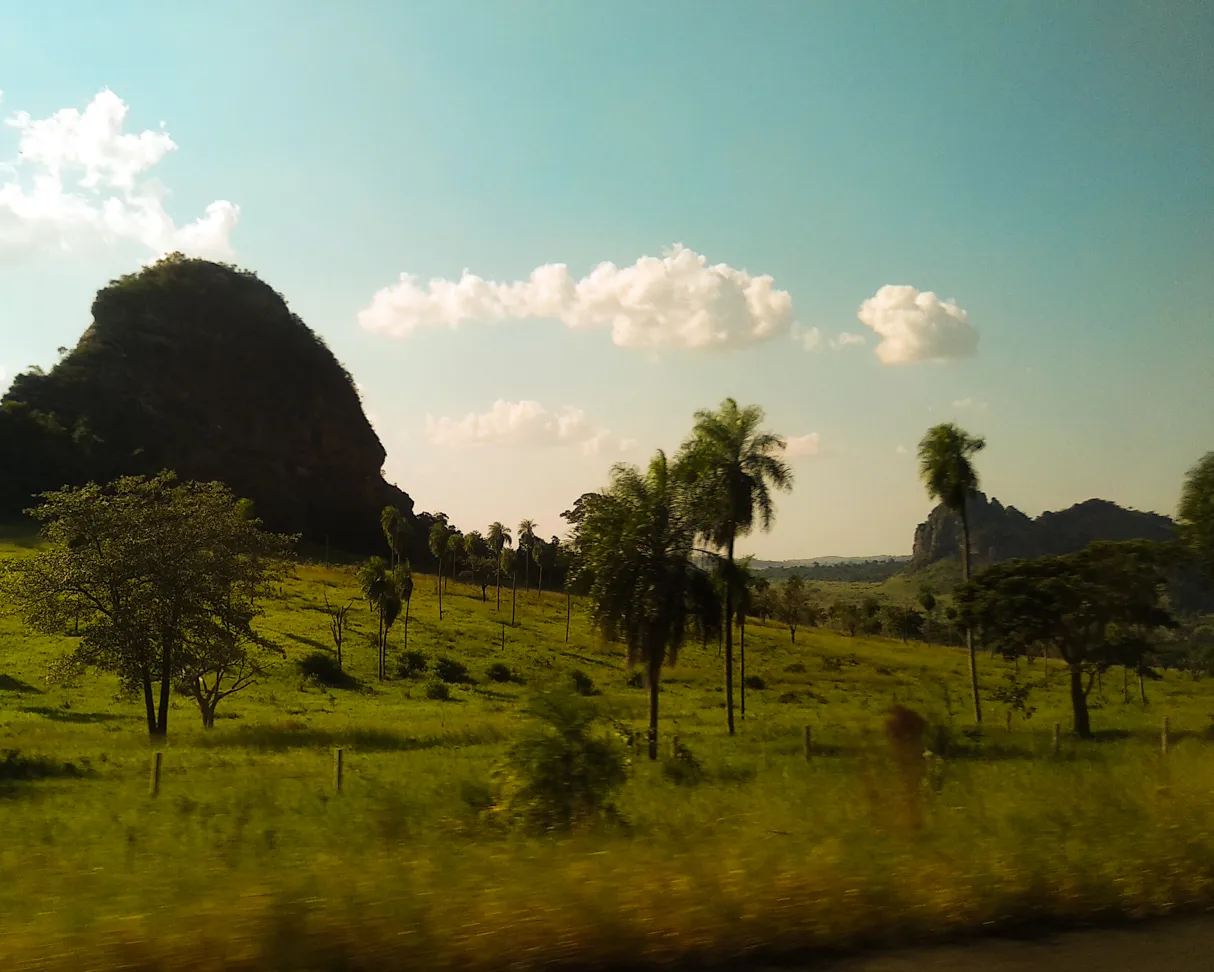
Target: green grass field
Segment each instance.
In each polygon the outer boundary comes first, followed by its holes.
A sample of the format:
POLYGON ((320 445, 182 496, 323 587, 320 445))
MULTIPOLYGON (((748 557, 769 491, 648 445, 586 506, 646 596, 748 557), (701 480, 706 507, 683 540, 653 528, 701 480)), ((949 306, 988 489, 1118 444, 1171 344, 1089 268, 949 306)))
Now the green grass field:
MULTIPOLYGON (((1150 705, 1124 700, 1121 673, 1109 673, 1092 700, 1097 741, 1052 752, 1053 723, 1070 724, 1059 663, 1020 663, 1021 676, 1045 682, 1030 699, 1037 713, 1006 728, 1003 709, 988 700, 986 732, 972 740, 962 651, 802 629, 795 645, 775 623, 747 627, 747 670, 765 685, 749 691, 736 738, 727 736, 718 646, 690 643, 666 676, 661 698, 664 753, 674 732, 704 763, 709 777, 697 786, 678 786, 640 757, 618 802, 626 824, 559 837, 527 837, 487 824, 471 805, 526 722, 521 710, 529 691, 584 672, 594 680, 604 712, 639 729, 645 721, 646 692, 627 684, 622 649, 595 639, 577 602, 567 643, 564 596, 520 591, 515 627, 506 590, 501 614, 470 587, 452 583, 439 623, 434 577, 417 577, 408 647, 466 663, 474 682, 453 687, 451 702, 428 701, 425 679, 376 681, 371 612, 357 601, 345 652, 351 686, 332 690, 301 678, 298 660, 331 646, 321 590, 335 603, 356 596, 351 570, 301 565, 270 604, 262 627, 286 649, 263 682, 220 706, 216 729, 206 732, 188 699, 174 703, 159 795, 148 796, 150 750, 140 709, 108 675, 89 675, 73 685, 47 685, 46 667, 72 640, 31 635, 11 616, 0 618, 0 750, 17 750, 0 768, 0 967, 7 970, 280 970, 515 969, 720 962, 974 931, 1024 920, 1150 914, 1214 904, 1214 744, 1206 740, 1214 713, 1214 686, 1175 675, 1148 685, 1150 705), (963 748, 919 781, 900 774, 883 736, 884 713, 897 701, 949 726, 963 748), (332 748, 344 749, 344 790, 334 793, 332 748), (494 683, 485 674, 495 661, 508 664, 518 681, 494 683), (1159 753, 1159 727, 1166 714, 1174 731, 1166 760, 1159 753), (802 753, 803 727, 812 728, 813 759, 802 753)), ((981 656, 983 687, 998 687, 1012 665, 981 656)), ((403 624, 396 624, 390 670, 402 652, 403 624)), ((29 540, 0 548, 2 556, 21 556, 29 540)))

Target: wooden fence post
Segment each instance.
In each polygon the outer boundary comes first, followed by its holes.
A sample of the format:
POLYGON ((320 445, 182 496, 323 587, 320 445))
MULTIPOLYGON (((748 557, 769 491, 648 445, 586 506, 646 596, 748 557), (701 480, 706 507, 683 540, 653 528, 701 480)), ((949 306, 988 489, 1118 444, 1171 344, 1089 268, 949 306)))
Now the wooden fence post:
POLYGON ((1166 756, 1168 752, 1169 736, 1169 719, 1165 716, 1163 719, 1161 735, 1161 751, 1162 755, 1166 756))
POLYGON ((336 793, 340 794, 342 792, 343 780, 343 748, 335 748, 334 753, 333 771, 334 779, 334 786, 336 793))
POLYGON ((149 795, 153 797, 157 796, 159 791, 162 761, 162 752, 158 751, 153 754, 151 768, 149 787, 149 795))
POLYGON ((1061 746, 1061 741, 1060 724, 1055 722, 1053 729, 1053 753, 1056 757, 1060 754, 1061 746))
POLYGON ((811 727, 805 724, 804 729, 803 747, 804 749, 804 757, 807 762, 811 761, 812 755, 812 746, 811 727))

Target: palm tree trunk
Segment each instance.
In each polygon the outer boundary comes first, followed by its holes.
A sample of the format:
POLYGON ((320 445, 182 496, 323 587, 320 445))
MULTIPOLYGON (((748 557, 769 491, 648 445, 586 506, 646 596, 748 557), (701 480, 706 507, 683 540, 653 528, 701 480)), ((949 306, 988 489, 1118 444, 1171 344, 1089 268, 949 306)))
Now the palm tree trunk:
POLYGON ((649 715, 648 756, 650 760, 656 760, 658 756, 658 722, 660 661, 655 661, 655 653, 651 653, 648 675, 649 687, 649 715))
POLYGON ((383 604, 381 600, 378 615, 377 644, 377 659, 378 677, 382 682, 384 675, 384 666, 383 662, 384 648, 384 617, 383 604))
POLYGON ((499 549, 498 553, 499 565, 496 572, 496 581, 497 589, 496 593, 497 605, 497 611, 500 612, 501 608, 501 574, 500 563, 501 553, 499 549))
POLYGON ((1145 690, 1145 681, 1144 672, 1141 667, 1138 672, 1138 676, 1140 691, 1141 704, 1145 706, 1148 702, 1145 690))
MULTIPOLYGON (((978 682, 976 660, 976 650, 974 645, 972 628, 966 624, 966 644, 969 656, 969 662, 971 689, 973 699, 975 719, 978 724, 982 723, 981 705, 978 682)), ((964 498, 960 509, 963 535, 962 542, 962 562, 963 580, 968 583, 970 579, 970 534, 967 509, 967 498, 964 498)))
POLYGON ((567 613, 565 637, 565 642, 567 643, 569 639, 571 616, 571 591, 567 591, 567 613))
POLYGON ((1070 666, 1070 692, 1073 711, 1073 720, 1074 730, 1077 736, 1082 739, 1091 739, 1090 719, 1086 700, 1087 696, 1082 683, 1082 671, 1080 665, 1073 663, 1070 666))
POLYGON ((405 611, 402 649, 407 650, 408 642, 408 632, 411 598, 408 598, 405 603, 405 611))
POLYGON ((728 731, 731 736, 735 734, 733 683, 733 640, 732 636, 733 598, 734 538, 731 533, 728 544, 727 557, 727 572, 725 590, 725 614, 726 622, 724 626, 725 646, 725 678, 727 702, 727 717, 728 731))
POLYGON ((537 566, 538 571, 537 590, 537 604, 542 598, 542 564, 537 566))
POLYGON ((512 581, 511 608, 512 612, 511 617, 511 625, 515 625, 516 613, 517 581, 517 571, 514 571, 512 581))
POLYGON ((740 688, 741 718, 745 719, 746 709, 745 705, 746 695, 745 638, 745 614, 744 612, 739 615, 739 623, 740 669, 741 684, 740 688))
POLYGON ((443 614, 442 599, 443 590, 442 585, 442 567, 441 556, 439 560, 438 596, 439 621, 442 621, 443 614))

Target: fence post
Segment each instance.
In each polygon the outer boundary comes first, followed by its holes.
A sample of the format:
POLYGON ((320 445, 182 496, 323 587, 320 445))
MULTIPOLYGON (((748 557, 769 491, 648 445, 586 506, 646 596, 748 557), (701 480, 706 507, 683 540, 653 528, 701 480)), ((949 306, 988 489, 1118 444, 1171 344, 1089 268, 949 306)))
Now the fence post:
POLYGON ((804 753, 804 757, 807 762, 811 761, 812 755, 812 746, 811 727, 805 724, 803 741, 804 753))
POLYGON ((1053 754, 1056 756, 1060 755, 1061 743, 1060 724, 1055 722, 1053 729, 1053 754))
POLYGON ((339 794, 342 792, 343 780, 343 748, 335 748, 334 753, 333 771, 335 791, 339 794))
POLYGON ((151 768, 149 787, 149 795, 153 797, 157 796, 159 790, 162 760, 162 752, 158 751, 153 754, 151 768))
POLYGON ((1163 719, 1161 735, 1161 751, 1162 755, 1166 756, 1168 752, 1169 736, 1169 719, 1165 716, 1163 719))

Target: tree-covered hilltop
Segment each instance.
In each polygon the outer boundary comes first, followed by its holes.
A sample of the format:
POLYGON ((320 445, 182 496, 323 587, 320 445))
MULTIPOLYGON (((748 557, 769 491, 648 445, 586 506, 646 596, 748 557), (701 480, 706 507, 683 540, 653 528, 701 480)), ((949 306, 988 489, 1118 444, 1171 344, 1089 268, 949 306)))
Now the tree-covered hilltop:
POLYGON ((385 450, 365 416, 353 380, 320 337, 289 309, 282 296, 249 271, 175 254, 101 289, 92 306, 93 323, 49 374, 36 369, 16 377, 0 408, 0 515, 11 516, 30 506, 33 493, 88 481, 107 482, 121 475, 173 470, 184 480, 223 481, 238 495, 251 498, 268 528, 355 550, 378 550, 383 542, 376 522, 383 506, 392 505, 412 517, 412 499, 382 478, 385 450))

